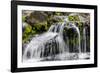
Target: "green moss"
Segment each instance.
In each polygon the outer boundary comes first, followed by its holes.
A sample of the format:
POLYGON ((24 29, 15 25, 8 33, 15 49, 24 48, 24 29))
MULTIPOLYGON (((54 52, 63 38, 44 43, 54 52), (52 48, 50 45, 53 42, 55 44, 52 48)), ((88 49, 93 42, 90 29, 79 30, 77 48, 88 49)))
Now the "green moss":
MULTIPOLYGON (((79 28, 80 32, 80 33, 82 36, 83 29, 83 25, 80 20, 78 15, 69 16, 68 15, 70 14, 64 15, 64 13, 60 12, 51 12, 53 13, 46 12, 46 14, 45 12, 46 16, 45 20, 40 22, 38 17, 38 20, 37 17, 35 22, 37 23, 31 23, 33 24, 29 23, 28 24, 28 25, 25 29, 23 33, 23 35, 22 39, 24 43, 28 41, 29 40, 31 36, 33 36, 37 34, 41 34, 42 33, 47 32, 51 25, 52 25, 57 22, 63 22, 63 20, 58 19, 54 19, 54 16, 62 16, 60 15, 64 16, 68 16, 68 21, 69 20, 70 21, 79 21, 77 27, 79 28)), ((70 39, 69 41, 73 44, 74 43, 78 44, 80 42, 76 41, 79 39, 77 38, 72 40, 70 39)), ((69 29, 68 34, 70 34, 70 38, 73 37, 73 33, 74 33, 71 29, 70 31, 69 29)), ((23 16, 22 17, 22 21, 25 22, 25 18, 27 17, 23 16)), ((32 18, 32 14, 30 18, 31 20, 32 18)), ((82 40, 83 37, 81 36, 81 40, 82 40)), ((68 23, 65 24, 68 25, 68 23)), ((64 32, 66 32, 65 29, 64 32)))
POLYGON ((77 15, 73 16, 68 16, 68 20, 71 21, 80 21, 79 16, 77 15))
POLYGON ((22 16, 22 21, 25 22, 26 16, 22 16))

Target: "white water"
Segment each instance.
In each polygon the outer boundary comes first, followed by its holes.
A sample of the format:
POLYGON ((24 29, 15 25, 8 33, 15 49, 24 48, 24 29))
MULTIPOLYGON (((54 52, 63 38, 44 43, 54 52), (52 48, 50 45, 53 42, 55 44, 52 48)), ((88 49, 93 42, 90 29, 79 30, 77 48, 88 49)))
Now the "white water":
POLYGON ((34 57, 35 58, 39 58, 40 57, 40 53, 44 51, 44 44, 49 40, 58 35, 56 34, 58 33, 47 32, 49 33, 45 33, 41 35, 34 37, 33 38, 30 43, 29 43, 25 49, 25 51, 23 57, 26 58, 27 58, 27 53, 30 52, 30 58, 34 57))
POLYGON ((23 57, 24 59, 33 58, 37 58, 44 57, 44 53, 50 53, 47 55, 51 56, 56 54, 55 52, 56 50, 54 52, 54 48, 53 47, 55 46, 51 46, 53 45, 52 42, 58 43, 57 47, 55 48, 57 48, 59 53, 63 53, 66 47, 65 48, 65 43, 62 37, 64 37, 60 34, 64 34, 62 32, 64 31, 62 29, 64 28, 64 24, 61 25, 61 24, 57 24, 59 25, 52 25, 48 31, 48 32, 41 34, 43 35, 39 35, 35 37, 33 37, 33 38, 30 43, 29 43, 25 49, 25 51, 23 57), (45 49, 46 47, 45 46, 47 43, 52 44, 50 45, 46 45, 49 46, 50 49, 49 50, 47 49, 49 48, 45 49), (60 25, 60 30, 58 31, 61 31, 57 33, 57 29, 59 28, 56 28, 60 25), (46 49, 47 50, 49 51, 47 52, 45 52, 46 49), (55 54, 52 53, 53 51, 54 53, 55 54))
POLYGON ((84 46, 84 52, 86 52, 86 28, 83 29, 83 34, 84 46))
MULTIPOLYGON (((66 26, 66 22, 62 22, 64 23, 58 23, 54 25, 51 25, 51 26, 48 31, 42 34, 32 38, 32 39, 28 45, 27 43, 27 47, 26 45, 25 50, 23 55, 23 59, 25 60, 29 60, 33 59, 31 60, 36 59, 34 60, 40 59, 38 60, 45 58, 49 58, 51 59, 56 57, 54 56, 57 56, 61 54, 69 53, 69 45, 68 43, 66 44, 63 38, 63 31, 65 27, 69 28, 68 29, 72 28, 70 29, 75 29, 78 35, 78 48, 77 48, 80 54, 81 52, 80 37, 80 32, 78 27, 73 23, 71 23, 67 26, 66 26)), ((84 33, 85 35, 85 31, 84 29, 84 33)), ((84 38, 86 38, 85 36, 84 34, 84 38)), ((86 45, 85 46, 86 48, 86 45)))

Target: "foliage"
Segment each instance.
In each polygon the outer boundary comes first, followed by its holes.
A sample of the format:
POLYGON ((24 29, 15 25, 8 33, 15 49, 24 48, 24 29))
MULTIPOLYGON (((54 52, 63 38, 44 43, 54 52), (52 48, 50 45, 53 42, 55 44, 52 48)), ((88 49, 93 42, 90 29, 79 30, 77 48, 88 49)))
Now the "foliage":
POLYGON ((29 38, 32 31, 33 31, 31 26, 29 24, 25 29, 25 31, 23 33, 23 38, 22 36, 23 40, 23 44, 25 41, 26 43, 29 38))
POLYGON ((71 21, 80 21, 79 16, 77 15, 71 16, 73 15, 69 16, 68 15, 68 20, 71 21))
MULTIPOLYGON (((24 28, 25 30, 23 32, 23 38, 22 36, 23 43, 27 43, 30 39, 30 38, 35 36, 37 33, 38 35, 47 31, 49 31, 47 30, 51 27, 50 26, 57 22, 62 22, 63 20, 64 19, 55 18, 55 16, 68 16, 68 20, 71 21, 73 21, 77 23, 76 26, 79 28, 81 36, 81 42, 82 40, 83 36, 82 38, 83 34, 82 36, 83 28, 84 26, 82 25, 84 25, 80 19, 78 15, 68 15, 71 13, 57 12, 42 12, 40 14, 39 12, 35 13, 35 14, 39 14, 38 13, 41 15, 34 15, 34 14, 34 13, 30 14, 32 16, 28 16, 28 20, 26 15, 25 17, 23 14, 22 19, 23 22, 28 24, 29 25, 24 28), (44 20, 40 18, 42 18, 46 19, 44 20), (35 16, 39 16, 39 18, 37 17, 35 16), (25 21, 26 20, 28 21, 25 21), (39 22, 40 21, 42 22, 39 22), (35 23, 32 23, 33 22, 35 23)), ((80 43, 77 41, 75 41, 79 39, 76 37, 77 33, 76 34, 73 30, 69 30, 68 33, 70 34, 69 37, 70 37, 69 40, 70 38, 69 42, 72 44, 76 43, 76 44, 80 43), (74 34, 74 35, 76 38, 77 39, 71 39, 73 37, 73 32, 74 34)), ((69 23, 65 24, 68 25, 68 24, 69 23)), ((64 32, 66 32, 65 29, 64 32)))
POLYGON ((22 21, 25 22, 25 20, 26 16, 22 16, 22 21))

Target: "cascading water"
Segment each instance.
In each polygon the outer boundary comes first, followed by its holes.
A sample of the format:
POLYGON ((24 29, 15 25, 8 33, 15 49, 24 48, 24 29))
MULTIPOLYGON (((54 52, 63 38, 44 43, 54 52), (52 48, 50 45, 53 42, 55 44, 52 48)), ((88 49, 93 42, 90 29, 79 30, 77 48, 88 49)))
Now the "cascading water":
POLYGON ((46 42, 48 41, 51 42, 49 40, 55 37, 56 35, 57 37, 57 33, 47 32, 49 33, 45 33, 36 37, 33 37, 33 38, 30 43, 26 46, 25 51, 23 57, 24 59, 27 58, 25 59, 29 58, 33 58, 31 57, 38 58, 40 57, 40 53, 43 52, 44 52, 46 42))
POLYGON ((64 24, 60 23, 56 25, 51 25, 51 26, 48 31, 48 32, 45 33, 41 35, 36 36, 35 38, 34 36, 30 43, 26 46, 25 51, 23 57, 25 59, 33 59, 31 58, 39 59, 41 57, 53 56, 57 54, 63 53, 65 50, 63 50, 67 48, 66 47, 65 43, 63 39, 63 35, 62 37, 63 33, 63 31, 65 24, 63 23, 64 24))
MULTIPOLYGON (((69 53, 69 48, 70 50, 69 45, 69 41, 67 38, 67 45, 65 42, 63 34, 64 34, 63 31, 64 33, 64 28, 68 28, 68 29, 72 28, 70 29, 75 29, 77 33, 78 37, 78 48, 77 48, 80 54, 81 52, 80 37, 80 32, 78 27, 73 23, 69 23, 69 25, 66 25, 67 21, 66 23, 65 21, 61 23, 57 23, 53 25, 52 24, 48 31, 42 34, 32 38, 32 39, 28 45, 27 43, 27 47, 26 45, 25 50, 23 54, 23 58, 24 60, 28 60, 32 59, 33 62, 33 58, 35 60, 41 60, 45 58, 48 59, 52 60, 57 58, 58 56, 60 57, 61 55, 61 59, 66 59, 64 58, 66 57, 62 58, 61 54, 65 54, 62 56, 67 56, 65 55, 69 53)), ((84 31, 84 39, 86 38, 85 35, 86 37, 85 32, 85 28, 84 31)), ((64 37, 68 37, 67 35, 64 37)), ((86 49, 86 44, 85 47, 86 49)))
POLYGON ((84 46, 84 52, 86 52, 86 28, 83 29, 83 34, 84 46))

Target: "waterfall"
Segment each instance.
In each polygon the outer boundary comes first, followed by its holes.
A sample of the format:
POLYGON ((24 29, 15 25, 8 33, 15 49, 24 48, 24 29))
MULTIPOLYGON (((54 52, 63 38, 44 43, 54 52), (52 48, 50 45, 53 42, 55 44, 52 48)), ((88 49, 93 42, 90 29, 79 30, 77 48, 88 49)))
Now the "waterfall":
POLYGON ((64 52, 66 47, 65 48, 65 43, 63 39, 63 35, 62 37, 63 33, 63 31, 65 24, 64 23, 62 24, 63 23, 58 23, 58 25, 54 24, 56 25, 51 25, 51 26, 47 32, 42 34, 43 35, 39 35, 35 37, 34 36, 30 43, 26 46, 25 51, 23 57, 24 59, 37 58, 49 56, 53 56, 59 53, 63 53, 64 52), (56 52, 57 51, 59 52, 56 52))
POLYGON ((83 29, 83 34, 84 46, 84 50, 82 51, 86 52, 86 28, 83 29))
MULTIPOLYGON (((63 34, 64 30, 65 26, 66 27, 69 29, 71 28, 76 30, 76 31, 78 35, 78 45, 79 43, 77 50, 78 48, 79 53, 81 53, 80 40, 80 32, 78 27, 73 23, 69 23, 69 25, 66 25, 66 22, 60 22, 62 23, 57 23, 53 25, 51 25, 48 31, 44 33, 37 36, 33 37, 29 44, 27 44, 27 47, 26 45, 25 50, 23 54, 23 58, 24 60, 33 59, 33 58, 36 59, 40 59, 44 58, 48 59, 46 58, 53 59, 54 59, 56 55, 65 53, 69 53, 68 49, 69 51, 69 44, 66 44, 64 39, 63 38, 64 36, 63 35, 64 33, 63 34)), ((67 34, 65 37, 68 37, 67 34)), ((67 42, 69 41, 67 38, 67 42)))
POLYGON ((25 51, 23 57, 25 59, 32 58, 32 57, 36 58, 40 58, 41 53, 45 52, 44 51, 46 42, 48 42, 49 41, 50 42, 49 40, 55 37, 56 35, 57 37, 57 33, 47 32, 49 33, 45 33, 36 37, 33 37, 33 38, 29 44, 28 43, 25 49, 25 51), (30 54, 29 55, 29 56, 26 55, 30 54))
POLYGON ((78 27, 74 26, 74 29, 75 27, 78 34, 78 38, 79 38, 78 40, 79 44, 79 48, 78 49, 80 54, 81 52, 81 47, 80 42, 80 32, 78 27))
POLYGON ((55 25, 51 25, 51 26, 48 31, 49 32, 53 32, 53 31, 55 27, 55 25))

